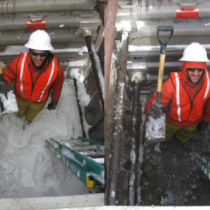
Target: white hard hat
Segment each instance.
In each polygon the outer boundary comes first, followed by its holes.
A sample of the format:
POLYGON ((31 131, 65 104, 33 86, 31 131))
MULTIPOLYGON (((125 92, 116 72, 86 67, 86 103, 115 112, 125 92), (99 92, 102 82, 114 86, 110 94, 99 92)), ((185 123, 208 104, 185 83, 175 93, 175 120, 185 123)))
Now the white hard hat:
POLYGON ((180 59, 178 60, 183 61, 201 62, 208 62, 209 60, 207 56, 207 54, 206 50, 203 46, 198 43, 192 43, 186 47, 183 53, 183 57, 180 59))
POLYGON ((30 49, 38 50, 49 51, 47 50, 52 50, 54 49, 51 44, 51 39, 48 33, 47 33, 43 30, 38 30, 34 32, 30 35, 28 42, 24 45, 24 46, 30 49))

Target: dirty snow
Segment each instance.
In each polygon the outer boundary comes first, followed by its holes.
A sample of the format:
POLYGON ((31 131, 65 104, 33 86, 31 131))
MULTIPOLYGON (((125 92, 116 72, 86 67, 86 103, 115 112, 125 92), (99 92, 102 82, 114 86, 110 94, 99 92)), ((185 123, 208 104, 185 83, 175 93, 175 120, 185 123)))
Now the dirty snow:
POLYGON ((64 87, 56 110, 50 111, 45 107, 31 124, 27 125, 25 130, 23 130, 23 119, 17 117, 15 113, 4 116, 0 127, 0 178, 0 198, 6 198, 13 197, 17 198, 24 197, 49 196, 56 196, 82 194, 88 193, 86 188, 73 174, 69 169, 60 162, 60 160, 45 147, 45 139, 53 138, 57 140, 67 140, 82 134, 80 123, 78 110, 73 82, 70 80, 64 82, 64 87))
POLYGON ((148 116, 148 119, 145 124, 145 137, 148 141, 152 140, 150 141, 161 138, 165 138, 165 115, 164 115, 159 118, 155 119, 151 116, 148 116))

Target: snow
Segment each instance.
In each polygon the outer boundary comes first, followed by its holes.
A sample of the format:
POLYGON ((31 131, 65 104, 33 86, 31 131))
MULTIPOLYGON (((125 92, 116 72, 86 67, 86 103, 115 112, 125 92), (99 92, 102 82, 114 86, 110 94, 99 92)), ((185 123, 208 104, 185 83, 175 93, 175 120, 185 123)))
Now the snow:
POLYGON ((93 57, 95 61, 96 68, 98 76, 101 89, 103 98, 104 100, 104 78, 101 67, 100 61, 98 56, 96 52, 93 44, 91 42, 91 49, 93 53, 93 57))
POLYGON ((68 64, 69 67, 75 66, 73 67, 78 66, 86 66, 88 61, 88 58, 85 58, 85 59, 74 61, 70 61, 68 64))
POLYGON ((79 69, 77 68, 72 68, 70 71, 70 73, 71 77, 76 79, 77 80, 78 80, 82 83, 84 80, 84 76, 79 73, 79 69))
POLYGON ((0 100, 3 102, 4 108, 5 109, 2 114, 4 115, 5 114, 9 114, 15 112, 19 111, 18 110, 18 109, 15 96, 13 92, 14 91, 11 91, 7 93, 7 100, 4 94, 0 94, 0 98, 1 98, 0 100))
POLYGON ((15 112, 4 116, 0 127, 0 180, 0 194, 1 198, 7 198, 12 197, 16 198, 25 197, 50 196, 75 195, 78 194, 87 194, 88 192, 84 185, 66 166, 62 164, 60 160, 45 147, 45 139, 68 140, 72 137, 76 138, 77 136, 82 135, 77 104, 75 94, 74 86, 72 80, 68 81, 65 81, 61 96, 56 110, 50 111, 45 107, 34 120, 32 123, 26 126, 25 130, 23 130, 23 119, 17 117, 15 112))
POLYGON ((117 31, 125 31, 130 32, 132 30, 131 21, 120 20, 122 21, 120 23, 116 23, 115 26, 117 31))
POLYGON ((152 140, 151 141, 161 138, 159 139, 164 138, 165 138, 165 115, 164 115, 159 118, 155 119, 151 116, 149 116, 147 122, 145 124, 145 137, 148 141, 152 140))
POLYGON ((77 91, 78 96, 79 104, 81 108, 83 117, 83 126, 86 137, 89 138, 89 136, 88 132, 91 127, 86 121, 85 116, 85 112, 84 107, 88 105, 90 101, 90 97, 86 92, 86 90, 83 82, 82 84, 80 81, 76 81, 77 91))
POLYGON ((145 79, 144 73, 142 72, 137 72, 133 74, 131 80, 133 82, 135 80, 143 81, 141 80, 145 79))

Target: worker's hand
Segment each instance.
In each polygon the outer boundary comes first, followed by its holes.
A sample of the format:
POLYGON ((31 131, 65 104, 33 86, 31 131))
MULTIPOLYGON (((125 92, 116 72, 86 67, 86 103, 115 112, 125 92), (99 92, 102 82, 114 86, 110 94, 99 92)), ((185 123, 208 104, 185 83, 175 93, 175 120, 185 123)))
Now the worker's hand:
POLYGON ((153 101, 149 109, 149 115, 153 116, 155 118, 159 118, 162 114, 163 116, 162 107, 163 109, 163 104, 162 103, 158 103, 155 101, 153 101))
POLYGON ((5 81, 0 81, 0 93, 7 95, 7 93, 11 90, 9 85, 8 82, 9 81, 3 80, 5 81))
POLYGON ((55 110, 57 106, 58 102, 59 101, 55 101, 53 100, 48 104, 47 109, 51 110, 55 110))
POLYGON ((208 125, 208 122, 204 120, 202 120, 197 126, 197 130, 201 132, 202 132, 207 129, 208 125))

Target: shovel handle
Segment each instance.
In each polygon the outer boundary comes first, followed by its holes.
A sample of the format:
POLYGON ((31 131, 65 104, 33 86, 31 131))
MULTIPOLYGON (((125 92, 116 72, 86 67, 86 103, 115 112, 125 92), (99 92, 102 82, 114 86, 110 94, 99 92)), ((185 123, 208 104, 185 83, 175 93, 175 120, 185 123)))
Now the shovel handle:
POLYGON ((173 26, 158 26, 157 29, 157 35, 160 45, 161 45, 160 50, 160 57, 159 70, 158 74, 157 91, 157 96, 156 100, 159 104, 161 100, 162 85, 164 73, 165 56, 166 47, 169 42, 170 41, 173 34, 174 28, 173 26), (164 44, 160 39, 159 34, 160 31, 163 31, 170 32, 170 33, 167 40, 166 40, 164 44))
POLYGON ((157 29, 157 35, 159 42, 161 46, 160 51, 161 54, 165 54, 166 47, 169 42, 170 41, 174 31, 174 27, 172 26, 158 26, 157 29), (160 38, 159 32, 161 31, 167 32, 171 32, 170 33, 166 41, 164 42, 161 41, 160 38))
POLYGON ((3 74, 3 72, 1 64, 1 59, 0 61, 0 74, 3 74))
POLYGON ((3 72, 1 64, 1 59, 0 61, 0 80, 3 81, 4 81, 4 79, 3 72))
POLYGON ((162 89, 162 85, 164 73, 165 56, 165 54, 160 54, 160 59, 159 68, 158 75, 157 90, 157 100, 156 100, 159 104, 160 102, 162 89))

